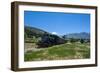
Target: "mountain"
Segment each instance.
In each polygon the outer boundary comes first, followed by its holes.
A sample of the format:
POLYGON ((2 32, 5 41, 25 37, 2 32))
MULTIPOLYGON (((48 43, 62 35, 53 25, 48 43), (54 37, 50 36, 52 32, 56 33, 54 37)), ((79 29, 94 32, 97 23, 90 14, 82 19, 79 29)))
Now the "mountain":
POLYGON ((32 42, 37 43, 38 47, 47 47, 51 46, 65 43, 65 40, 64 39, 59 37, 59 36, 45 31, 34 27, 25 26, 24 32, 25 42, 29 42, 27 43, 31 42, 34 43, 32 42))
POLYGON ((25 35, 26 35, 30 38, 34 36, 39 37, 40 35, 40 37, 45 34, 49 34, 49 33, 41 29, 33 27, 28 26, 24 26, 25 35))
POLYGON ((71 38, 78 39, 90 39, 90 33, 82 32, 80 33, 73 33, 65 35, 63 36, 67 39, 71 38))

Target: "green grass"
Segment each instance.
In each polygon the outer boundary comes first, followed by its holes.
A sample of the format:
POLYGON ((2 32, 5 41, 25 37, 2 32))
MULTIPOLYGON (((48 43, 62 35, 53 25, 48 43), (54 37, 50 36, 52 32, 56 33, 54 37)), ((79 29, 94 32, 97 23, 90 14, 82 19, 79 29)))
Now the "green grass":
POLYGON ((27 52, 26 51, 24 58, 25 61, 34 61, 49 60, 60 60, 75 59, 81 59, 90 58, 90 45, 86 43, 83 44, 79 43, 73 43, 69 44, 65 43, 66 44, 57 45, 50 47, 43 49, 45 48, 38 48, 42 50, 27 52))

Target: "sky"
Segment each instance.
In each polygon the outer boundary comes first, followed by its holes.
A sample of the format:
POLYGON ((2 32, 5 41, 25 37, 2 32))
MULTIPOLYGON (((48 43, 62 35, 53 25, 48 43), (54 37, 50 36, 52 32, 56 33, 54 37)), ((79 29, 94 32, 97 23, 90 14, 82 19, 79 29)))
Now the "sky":
POLYGON ((85 32, 89 33, 90 31, 90 14, 76 13, 68 13, 54 12, 46 12, 32 11, 24 11, 24 25, 27 26, 35 27, 46 31, 53 34, 64 35, 64 34, 75 33, 85 32))

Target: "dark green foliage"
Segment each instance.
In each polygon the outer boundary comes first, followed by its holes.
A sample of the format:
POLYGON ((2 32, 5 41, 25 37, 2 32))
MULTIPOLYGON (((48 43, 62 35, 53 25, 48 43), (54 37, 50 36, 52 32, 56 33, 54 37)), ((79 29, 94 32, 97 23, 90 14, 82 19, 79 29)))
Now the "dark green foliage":
POLYGON ((84 43, 84 39, 80 39, 80 43, 84 43))
POLYGON ((57 35, 46 34, 42 37, 41 41, 40 41, 36 44, 40 47, 49 47, 55 45, 61 44, 65 43, 65 40, 57 36, 57 35))

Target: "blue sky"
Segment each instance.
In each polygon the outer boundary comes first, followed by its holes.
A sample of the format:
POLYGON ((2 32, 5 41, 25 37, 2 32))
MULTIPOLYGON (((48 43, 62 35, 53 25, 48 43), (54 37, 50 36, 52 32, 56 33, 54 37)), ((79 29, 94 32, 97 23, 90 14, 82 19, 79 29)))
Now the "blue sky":
POLYGON ((75 13, 68 13, 54 12, 44 12, 30 11, 24 11, 24 25, 26 26, 30 26, 45 30, 46 31, 52 33, 58 34, 59 35, 63 35, 69 33, 73 33, 88 32, 89 34, 90 30, 90 14, 85 14, 81 13, 83 14, 75 13))

